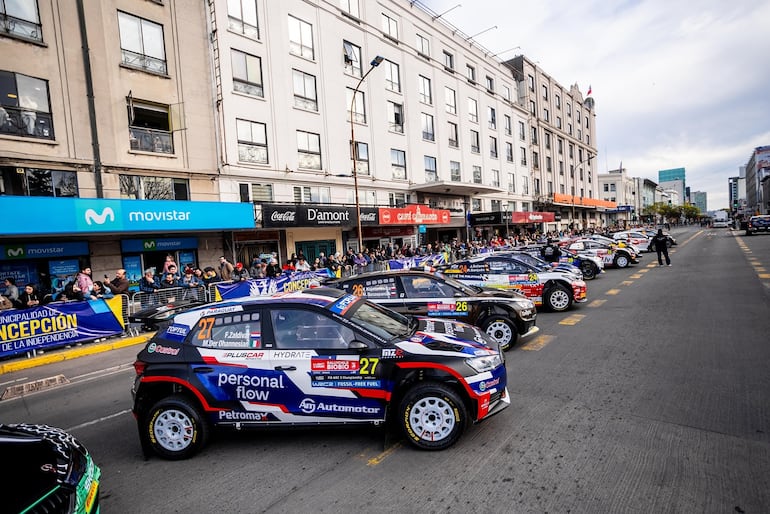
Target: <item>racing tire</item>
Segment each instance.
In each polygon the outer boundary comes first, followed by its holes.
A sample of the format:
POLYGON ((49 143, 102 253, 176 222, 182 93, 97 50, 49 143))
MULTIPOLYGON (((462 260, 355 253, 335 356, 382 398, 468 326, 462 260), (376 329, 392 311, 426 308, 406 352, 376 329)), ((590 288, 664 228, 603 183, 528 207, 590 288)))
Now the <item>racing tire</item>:
POLYGON ((417 448, 424 450, 442 450, 454 445, 461 436, 469 422, 469 416, 466 406, 456 392, 442 384, 430 382, 413 386, 406 394, 400 404, 399 411, 399 423, 404 434, 408 441, 417 448))
POLYGON ((205 445, 209 436, 209 428, 207 423, 198 408, 186 398, 179 396, 172 396, 160 400, 153 405, 146 415, 141 429, 146 442, 150 449, 160 457, 170 460, 181 460, 191 457, 205 445))
POLYGON ((588 261, 583 261, 580 268, 584 279, 589 280, 595 279, 598 273, 598 268, 595 263, 588 261))
POLYGON ((625 268, 629 266, 629 259, 626 255, 618 254, 617 254, 614 260, 615 266, 620 269, 621 269, 625 268))
POLYGON ((505 317, 493 316, 484 321, 481 325, 482 330, 498 342, 501 350, 506 351, 514 347, 518 337, 518 333, 514 323, 505 317))
POLYGON ((561 312, 569 309, 572 303, 572 296, 567 288, 561 284, 557 284, 548 289, 544 296, 544 304, 553 311, 557 312, 561 312))

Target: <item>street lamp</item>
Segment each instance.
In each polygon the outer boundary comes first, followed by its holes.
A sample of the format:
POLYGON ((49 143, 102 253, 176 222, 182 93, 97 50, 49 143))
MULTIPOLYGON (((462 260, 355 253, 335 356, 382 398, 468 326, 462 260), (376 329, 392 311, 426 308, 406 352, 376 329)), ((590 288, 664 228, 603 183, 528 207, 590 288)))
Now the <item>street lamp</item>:
POLYGON ((358 251, 363 252, 363 241, 361 221, 361 214, 357 173, 357 151, 356 142, 354 134, 354 119, 353 119, 356 96, 361 85, 371 71, 381 63, 385 59, 381 56, 376 56, 370 63, 370 67, 367 71, 361 78, 355 88, 352 97, 350 109, 351 148, 351 152, 353 160, 353 171, 356 211, 358 238, 358 251))
POLYGON ((507 202, 506 201, 503 205, 503 211, 505 219, 506 228, 505 237, 506 241, 508 240, 509 236, 509 223, 508 210, 509 206, 507 202))

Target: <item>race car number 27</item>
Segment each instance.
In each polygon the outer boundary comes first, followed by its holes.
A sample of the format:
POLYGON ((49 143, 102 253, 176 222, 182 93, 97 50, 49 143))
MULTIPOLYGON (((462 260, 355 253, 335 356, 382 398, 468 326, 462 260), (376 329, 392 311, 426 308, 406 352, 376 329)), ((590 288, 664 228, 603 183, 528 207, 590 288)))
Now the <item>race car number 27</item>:
POLYGON ((378 358, 360 358, 360 375, 374 375, 380 359, 378 358))

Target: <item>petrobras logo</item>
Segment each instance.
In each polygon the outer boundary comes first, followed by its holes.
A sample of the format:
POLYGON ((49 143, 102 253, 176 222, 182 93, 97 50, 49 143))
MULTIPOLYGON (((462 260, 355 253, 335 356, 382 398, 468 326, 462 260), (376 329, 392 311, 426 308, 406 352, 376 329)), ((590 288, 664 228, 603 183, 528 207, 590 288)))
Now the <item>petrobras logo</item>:
POLYGON ((95 209, 90 208, 85 211, 84 216, 85 221, 87 225, 97 224, 98 225, 102 225, 106 223, 109 218, 110 223, 115 221, 115 213, 111 207, 106 207, 100 212, 102 213, 97 213, 95 209))
POLYGON ((25 251, 23 246, 15 247, 10 247, 6 246, 5 251, 6 257, 10 259, 15 258, 21 258, 25 257, 25 251))

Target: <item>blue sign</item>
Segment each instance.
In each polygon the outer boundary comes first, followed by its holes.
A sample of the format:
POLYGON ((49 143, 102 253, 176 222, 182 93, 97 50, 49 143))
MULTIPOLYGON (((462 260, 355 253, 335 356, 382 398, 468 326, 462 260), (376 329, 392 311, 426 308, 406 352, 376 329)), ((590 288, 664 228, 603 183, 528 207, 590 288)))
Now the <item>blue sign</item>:
POLYGON ((5 217, 3 224, 4 235, 62 234, 79 233, 142 232, 168 232, 172 231, 253 229, 255 225, 253 207, 250 203, 173 201, 167 200, 121 200, 115 199, 0 196, 0 212, 24 212, 23 216, 5 217))
MULTIPOLYGON (((7 243, 0 246, 0 260, 34 259, 37 258, 58 258, 70 256, 87 256, 89 253, 88 243, 84 241, 79 242, 30 243, 26 244, 19 244, 7 243)), ((7 224, 13 224, 13 218, 8 218, 4 219, 3 230, 7 224)))
POLYGON ((193 237, 191 238, 173 238, 141 239, 121 240, 121 251, 125 253, 136 253, 158 251, 166 251, 171 252, 182 249, 197 249, 198 245, 198 239, 193 237))

